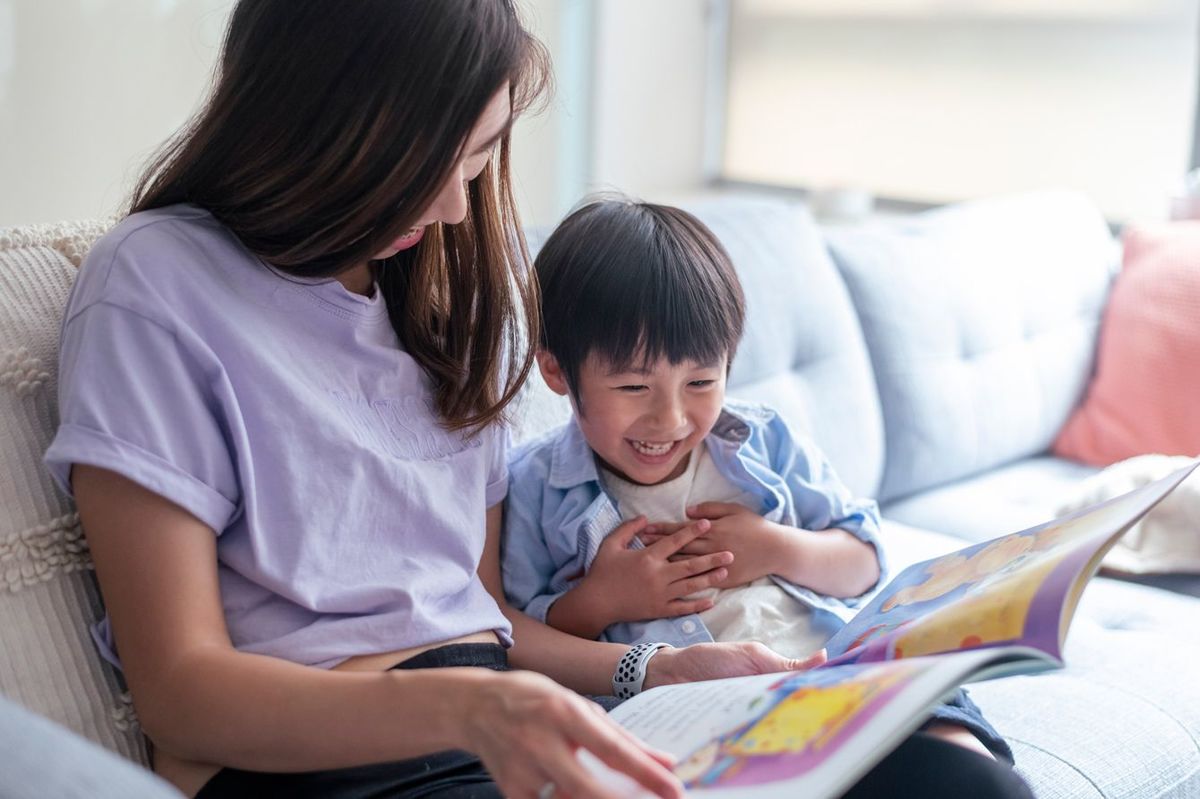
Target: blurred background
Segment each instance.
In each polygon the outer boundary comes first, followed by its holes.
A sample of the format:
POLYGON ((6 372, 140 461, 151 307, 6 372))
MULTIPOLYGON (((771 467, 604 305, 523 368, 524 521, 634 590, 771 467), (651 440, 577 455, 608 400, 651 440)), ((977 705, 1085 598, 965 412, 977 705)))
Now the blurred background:
MULTIPOLYGON (((822 217, 854 219, 878 210, 918 208, 1022 189, 1061 185, 1086 191, 1114 223, 1163 217, 1186 202, 1185 175, 1200 165, 1197 137, 1200 0, 528 0, 520 0, 527 20, 554 58, 557 91, 545 113, 519 122, 513 146, 519 198, 526 223, 550 225, 590 190, 617 189, 647 199, 675 199, 706 192, 784 192, 809 199, 822 217)), ((0 227, 117 213, 145 159, 193 112, 204 91, 233 0, 0 0, 0 227)))

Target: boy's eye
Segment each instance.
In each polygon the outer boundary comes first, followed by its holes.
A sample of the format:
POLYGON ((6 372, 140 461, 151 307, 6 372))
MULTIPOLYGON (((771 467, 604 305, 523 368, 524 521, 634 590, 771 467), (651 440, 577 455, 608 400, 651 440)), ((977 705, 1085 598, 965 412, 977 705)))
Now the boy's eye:
POLYGON ((623 385, 618 387, 618 390, 624 392, 631 392, 629 393, 638 392, 643 390, 647 387, 643 385, 623 385))
POLYGON ((706 388, 714 385, 717 381, 713 379, 705 379, 699 380, 691 381, 689 385, 700 388, 706 388))

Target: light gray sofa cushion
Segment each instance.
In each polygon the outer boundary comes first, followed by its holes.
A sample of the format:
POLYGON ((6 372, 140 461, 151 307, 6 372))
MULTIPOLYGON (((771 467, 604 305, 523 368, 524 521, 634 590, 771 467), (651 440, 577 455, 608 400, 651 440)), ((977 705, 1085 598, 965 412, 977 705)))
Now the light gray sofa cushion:
POLYGON ((887 517, 912 526, 943 533, 969 541, 981 541, 1029 528, 1054 518, 1063 500, 1077 491, 1080 482, 1098 471, 1096 467, 1050 456, 1040 456, 1026 459, 884 504, 883 513, 887 517))
POLYGON ((1086 197, 1060 191, 978 201, 897 221, 828 232, 831 249, 852 293, 871 356, 885 421, 887 461, 879 499, 893 499, 1047 450, 1084 390, 1091 371, 1099 321, 1118 252, 1103 218, 1086 197))
POLYGON ((856 494, 873 497, 879 486, 884 464, 883 417, 866 347, 845 283, 830 258, 821 233, 806 207, 786 202, 736 198, 695 203, 684 206, 711 228, 727 249, 741 279, 748 306, 745 333, 730 375, 729 395, 771 404, 799 429, 810 434, 829 457, 840 477, 856 494))
POLYGON ((182 799, 182 794, 146 770, 46 719, 0 697, 0 799, 43 799, 50 796, 56 799, 182 799))

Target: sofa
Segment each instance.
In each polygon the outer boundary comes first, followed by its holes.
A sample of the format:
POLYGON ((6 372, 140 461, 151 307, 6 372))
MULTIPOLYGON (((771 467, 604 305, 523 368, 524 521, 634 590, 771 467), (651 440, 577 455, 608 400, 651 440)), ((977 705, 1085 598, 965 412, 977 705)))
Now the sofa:
MULTIPOLYGON (((748 307, 747 330, 730 375, 730 395, 773 404, 825 449, 842 478, 859 494, 879 498, 884 518, 883 540, 890 569, 1050 519, 1061 501, 1093 468, 1055 458, 1048 450, 1089 383, 1103 307, 1119 261, 1117 243, 1089 200, 1066 191, 997 198, 858 225, 820 226, 800 202, 777 198, 724 196, 687 203, 723 240, 744 282, 748 307)), ((48 750, 43 764, 0 751, 0 781, 35 786, 63 768, 108 769, 101 748, 145 764, 146 747, 119 676, 94 653, 85 628, 102 611, 76 514, 39 465, 55 424, 55 353, 59 320, 77 265, 105 222, 0 230, 0 551, 0 694, 26 709, 18 712, 0 698, 0 740, 30 725, 28 711, 39 714, 39 741, 49 726, 79 751, 96 750, 97 760, 74 756, 67 767, 48 750)), ((1066 647, 1066 669, 1030 677, 1011 677, 970 686, 971 695, 1013 746, 1019 768, 1039 798, 1200 798, 1200 598, 1101 576, 1084 592, 1066 647)), ((513 436, 519 443, 566 419, 570 408, 533 376, 513 413, 513 436)), ((171 789, 153 781, 113 796, 170 796, 171 789)), ((545 231, 530 232, 535 250, 545 231)))

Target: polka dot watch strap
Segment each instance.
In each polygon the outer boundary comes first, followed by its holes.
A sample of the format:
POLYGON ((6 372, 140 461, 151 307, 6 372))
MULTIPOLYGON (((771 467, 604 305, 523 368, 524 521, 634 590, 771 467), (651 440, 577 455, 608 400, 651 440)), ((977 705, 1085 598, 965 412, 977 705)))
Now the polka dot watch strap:
POLYGON ((660 650, 671 646, 665 643, 646 643, 636 644, 622 656, 617 665, 612 679, 613 693, 618 699, 627 699, 641 692, 646 673, 647 662, 660 650))

